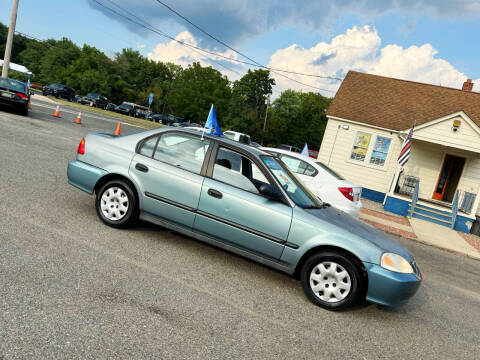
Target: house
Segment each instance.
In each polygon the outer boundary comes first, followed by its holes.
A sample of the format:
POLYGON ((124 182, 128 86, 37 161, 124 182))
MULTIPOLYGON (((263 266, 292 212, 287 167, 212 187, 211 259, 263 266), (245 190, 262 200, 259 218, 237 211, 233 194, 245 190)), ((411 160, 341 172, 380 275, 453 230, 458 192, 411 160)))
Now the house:
POLYGON ((449 226, 468 233, 473 222, 480 213, 480 93, 472 92, 473 84, 469 78, 461 89, 457 89, 349 71, 327 111, 328 122, 318 159, 351 180, 364 186, 362 197, 383 203, 386 210, 401 215, 407 215, 449 226), (409 161, 402 168, 397 161, 404 140, 415 123, 409 161))

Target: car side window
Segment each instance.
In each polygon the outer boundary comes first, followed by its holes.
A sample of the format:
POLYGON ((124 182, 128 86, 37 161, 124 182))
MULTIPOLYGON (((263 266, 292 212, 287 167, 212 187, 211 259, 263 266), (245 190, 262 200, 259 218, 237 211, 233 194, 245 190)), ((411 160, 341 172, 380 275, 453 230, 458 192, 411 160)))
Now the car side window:
POLYGON ((318 172, 314 167, 308 164, 305 170, 304 175, 315 177, 318 172))
POLYGON ((306 162, 299 159, 282 154, 281 159, 289 169, 291 171, 297 174, 301 174, 309 176, 315 176, 317 172, 315 168, 306 162))
POLYGON ((217 154, 213 171, 213 179, 217 180, 253 193, 259 194, 258 188, 264 183, 268 183, 268 181, 258 167, 247 158, 238 153, 228 149, 220 147, 217 154))
POLYGON ((177 133, 168 133, 161 136, 154 154, 153 158, 177 167, 183 169, 199 174, 200 172, 210 143, 208 139, 201 139, 198 137, 190 135, 177 133))
POLYGON ((140 150, 140 154, 148 157, 152 157, 153 156, 153 152, 158 139, 158 136, 154 136, 143 143, 141 148, 140 150))

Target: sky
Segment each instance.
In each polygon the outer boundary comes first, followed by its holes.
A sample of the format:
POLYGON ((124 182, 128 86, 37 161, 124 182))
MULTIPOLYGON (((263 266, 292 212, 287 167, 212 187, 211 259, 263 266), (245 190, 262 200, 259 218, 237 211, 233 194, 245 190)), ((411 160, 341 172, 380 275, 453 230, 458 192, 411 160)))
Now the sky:
MULTIPOLYGON (((96 47, 112 57, 123 48, 133 48, 154 61, 169 61, 186 66, 194 61, 216 68, 233 81, 238 79, 249 69, 259 68, 234 61, 255 62, 274 69, 313 75, 309 76, 274 71, 271 75, 275 78, 274 97, 289 88, 301 91, 314 91, 326 96, 333 97, 346 73, 351 70, 457 88, 469 77, 475 82, 474 91, 480 91, 480 47, 478 43, 480 32, 480 0, 318 0, 312 1, 288 0, 64 0, 19 0, 19 6, 16 30, 39 39, 68 37, 79 45, 88 44, 96 47), (212 55, 178 43, 183 42, 217 54, 212 55), (244 57, 211 38, 215 38, 249 58, 244 57), (162 2, 190 21, 189 23, 164 6, 162 2), (158 34, 167 34, 176 41, 158 34), (156 31, 149 31, 139 23, 156 31), (212 37, 199 30, 197 25, 212 37)), ((8 26, 12 0, 1 0, 0 5, 0 21, 8 26)))

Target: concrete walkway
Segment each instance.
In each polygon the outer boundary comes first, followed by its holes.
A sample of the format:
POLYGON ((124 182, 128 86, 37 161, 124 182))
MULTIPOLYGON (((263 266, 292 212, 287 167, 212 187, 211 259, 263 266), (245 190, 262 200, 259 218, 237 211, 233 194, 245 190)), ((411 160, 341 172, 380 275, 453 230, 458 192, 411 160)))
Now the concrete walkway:
POLYGON ((417 240, 426 244, 431 245, 447 250, 468 255, 466 256, 480 260, 480 254, 477 250, 467 243, 463 237, 456 231, 441 225, 414 218, 410 218, 409 221, 417 238, 417 240))
POLYGON ((441 225, 414 218, 408 218, 395 215, 391 215, 370 209, 364 207, 359 216, 360 219, 388 233, 401 236, 426 244, 452 252, 458 253, 480 261, 480 252, 468 243, 465 238, 456 231, 441 225))

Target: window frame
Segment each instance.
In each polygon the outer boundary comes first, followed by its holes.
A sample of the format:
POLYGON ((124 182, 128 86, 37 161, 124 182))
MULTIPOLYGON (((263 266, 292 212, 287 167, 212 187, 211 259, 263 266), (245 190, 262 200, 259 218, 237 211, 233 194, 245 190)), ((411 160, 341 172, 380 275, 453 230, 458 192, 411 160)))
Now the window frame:
POLYGON ((189 172, 190 173, 203 176, 205 177, 207 172, 207 167, 211 158, 211 154, 215 141, 210 138, 204 138, 209 141, 209 145, 205 154, 201 168, 200 172, 196 172, 191 170, 180 167, 175 166, 170 163, 154 158, 155 153, 159 142, 161 137, 165 135, 174 133, 182 135, 185 135, 200 139, 202 137, 200 135, 188 132, 180 131, 172 129, 173 130, 164 131, 157 133, 153 134, 142 139, 137 143, 135 150, 136 154, 152 160, 157 161, 170 166, 173 168, 189 172), (147 156, 140 153, 141 149, 146 141, 154 137, 158 137, 154 148, 151 156, 147 156))
POLYGON ((350 152, 348 154, 348 159, 352 162, 360 164, 365 164, 365 160, 369 157, 370 148, 372 141, 371 142, 372 138, 375 134, 362 130, 357 130, 353 139, 353 140, 352 144, 350 148, 350 152), (367 135, 370 135, 369 143, 368 143, 364 157, 362 160, 352 158, 352 155, 354 152, 356 140, 360 133, 367 135))
POLYGON ((375 140, 373 143, 368 162, 368 165, 377 168, 384 168, 386 165, 389 158, 391 152, 390 150, 392 146, 393 140, 391 137, 375 134, 375 140), (386 154, 384 163, 381 165, 371 163, 372 157, 375 150, 375 145, 379 137, 390 140, 390 143, 387 151, 386 154))
POLYGON ((282 199, 282 203, 290 207, 296 206, 290 198, 284 193, 284 189, 279 186, 275 178, 269 172, 261 161, 240 147, 237 147, 225 142, 217 140, 214 140, 211 148, 210 157, 207 165, 206 172, 205 176, 213 180, 227 185, 254 195, 262 197, 266 199, 271 199, 259 193, 254 193, 244 189, 236 186, 232 184, 226 183, 220 180, 213 178, 213 169, 215 165, 215 162, 219 148, 222 147, 234 152, 235 152, 244 157, 256 165, 257 167, 268 181, 270 185, 276 187, 280 194, 282 199))

